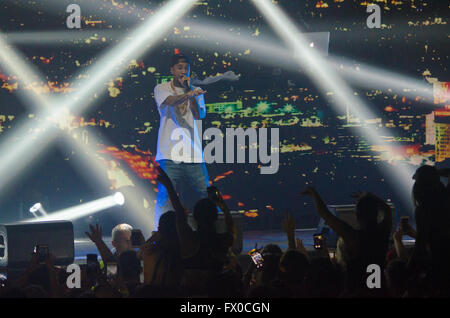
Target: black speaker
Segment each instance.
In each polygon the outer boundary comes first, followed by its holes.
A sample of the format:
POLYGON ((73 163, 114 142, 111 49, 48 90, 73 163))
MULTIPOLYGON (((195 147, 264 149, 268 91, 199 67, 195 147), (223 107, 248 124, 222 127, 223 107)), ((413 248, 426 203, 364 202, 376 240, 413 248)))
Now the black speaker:
MULTIPOLYGON (((236 240, 234 241, 232 249, 234 254, 239 255, 243 248, 243 218, 241 213, 237 212, 231 212, 236 231, 236 240)), ((216 222, 216 233, 226 233, 226 228, 225 219, 223 213, 219 213, 218 219, 216 222)), ((189 214, 188 219, 188 223, 192 229, 196 230, 197 226, 196 222, 192 214, 189 214)))
MULTIPOLYGON (((350 205, 327 205, 330 212, 337 217, 353 227, 353 228, 357 229, 359 225, 357 220, 355 211, 356 205, 352 204, 350 205)), ((338 238, 337 234, 333 230, 327 226, 322 218, 321 218, 318 225, 317 233, 323 233, 326 239, 327 246, 332 247, 336 247, 338 238)), ((392 213, 392 221, 391 236, 395 228, 395 209, 393 204, 387 204, 390 206, 392 213)), ((378 218, 378 222, 382 221, 382 216, 379 212, 378 218)))
POLYGON ((11 268, 9 269, 20 268, 24 268, 29 264, 35 245, 44 245, 48 246, 49 253, 55 257, 55 265, 68 265, 73 263, 74 259, 74 241, 73 226, 71 222, 67 221, 54 221, 50 222, 23 223, 5 224, 0 224, 0 267, 11 268))

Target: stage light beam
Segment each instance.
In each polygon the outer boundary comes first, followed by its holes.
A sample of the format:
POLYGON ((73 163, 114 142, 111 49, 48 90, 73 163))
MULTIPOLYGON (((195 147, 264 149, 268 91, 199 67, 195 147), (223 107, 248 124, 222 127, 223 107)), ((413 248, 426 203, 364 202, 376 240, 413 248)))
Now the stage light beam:
POLYGON ((57 221, 67 220, 68 221, 72 221, 112 207, 119 205, 123 205, 125 202, 125 198, 121 192, 116 192, 115 194, 99 199, 86 203, 54 212, 42 217, 36 219, 32 219, 24 222, 32 222, 57 221))
MULTIPOLYGON (((323 67, 327 65, 323 58, 312 53, 308 48, 308 43, 288 15, 284 13, 280 7, 266 0, 251 0, 266 20, 294 54, 297 63, 304 68, 308 75, 325 96, 327 91, 333 91, 336 97, 335 102, 330 104, 335 106, 337 111, 344 113, 348 107, 362 119, 375 118, 367 105, 361 99, 356 97, 345 82, 331 69, 323 67)), ((391 177, 387 178, 393 185, 393 189, 398 190, 400 196, 406 206, 411 206, 410 191, 413 183, 411 178, 414 172, 414 167, 399 164, 396 168, 388 164, 389 174, 383 173, 391 177)), ((388 132, 381 127, 378 132, 368 124, 365 128, 355 127, 363 136, 367 136, 369 142, 374 145, 382 145, 386 143, 379 136, 389 136, 388 132)), ((391 157, 395 154, 390 154, 391 157)))
MULTIPOLYGON (((64 112, 75 113, 80 113, 90 105, 93 99, 89 100, 90 95, 98 92, 111 77, 126 70, 126 65, 122 62, 137 58, 150 48, 169 30, 173 23, 190 9, 197 0, 172 0, 158 11, 117 45, 102 57, 99 61, 88 69, 91 76, 88 80, 78 80, 74 85, 79 87, 78 91, 64 98, 57 98, 52 105, 65 105, 65 107, 44 107, 36 116, 37 118, 58 117, 64 112), (121 71, 114 70, 117 66, 121 71)), ((24 138, 34 126, 29 122, 15 130, 12 137, 16 140, 23 138, 22 142, 12 147, 10 137, 0 145, 0 153, 5 154, 0 160, 0 171, 7 171, 7 177, 0 180, 0 188, 5 185, 22 170, 47 146, 57 137, 57 130, 45 119, 38 128, 41 132, 39 137, 44 141, 41 147, 31 147, 35 142, 33 137, 24 138)), ((11 60, 12 54, 5 54, 0 55, 2 65, 13 65, 11 60)), ((3 40, 0 45, 8 47, 3 40)), ((0 37, 1 42, 4 37, 0 37)), ((0 54, 4 51, 0 49, 0 54)), ((47 105, 44 101, 43 105, 47 105)))
MULTIPOLYGON (((79 90, 65 98, 55 98, 53 105, 65 104, 65 107, 46 107, 40 111, 36 117, 43 118, 58 118, 65 112, 72 113, 70 112, 80 113, 88 107, 93 102, 88 98, 95 93, 112 77, 119 74, 125 70, 127 65, 123 62, 140 56, 149 48, 156 44, 159 39, 171 28, 172 24, 190 9, 197 0, 172 0, 152 16, 138 27, 127 37, 107 53, 102 56, 99 61, 89 68, 89 80, 78 80, 73 86, 79 86, 79 90)), ((11 166, 13 161, 22 162, 19 159, 34 157, 39 153, 40 147, 33 147, 35 150, 34 156, 30 156, 30 152, 24 156, 26 150, 29 150, 33 138, 27 138, 21 144, 21 148, 10 149, 10 143, 0 145, 0 150, 4 147, 8 155, 7 159, 0 160, 0 170, 9 171, 1 168, 11 166)), ((48 121, 45 121, 39 128, 44 130, 40 137, 44 138, 47 145, 56 138, 56 133, 48 121)), ((21 167, 9 172, 9 180, 17 174, 27 164, 23 163, 21 167)), ((24 130, 22 126, 15 134, 20 136, 25 134, 29 130, 24 130)), ((11 61, 7 58, 2 62, 10 65, 11 61)), ((48 106, 48 102, 44 100, 42 104, 48 106)), ((0 182, 5 182, 4 177, 0 182)))

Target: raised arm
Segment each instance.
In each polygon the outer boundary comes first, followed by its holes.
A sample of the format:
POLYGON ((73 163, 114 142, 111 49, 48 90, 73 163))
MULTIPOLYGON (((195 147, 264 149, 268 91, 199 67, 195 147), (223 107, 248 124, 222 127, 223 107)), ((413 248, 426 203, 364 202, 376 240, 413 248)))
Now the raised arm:
POLYGON ((174 107, 184 103, 186 101, 194 96, 194 92, 192 91, 190 91, 186 93, 181 95, 172 96, 168 96, 164 101, 162 104, 167 106, 171 106, 174 107))
POLYGON ((431 235, 431 222, 428 210, 417 207, 415 210, 416 227, 417 226, 416 232, 415 243, 412 255, 410 257, 408 263, 408 268, 414 270, 418 270, 424 265, 424 261, 426 258, 426 249, 429 244, 431 235))
POLYGON ((368 193, 370 194, 366 194, 376 199, 377 203, 378 203, 378 207, 383 213, 383 219, 380 223, 380 227, 388 234, 390 234, 392 227, 392 210, 390 206, 383 200, 372 193, 368 193))
POLYGON ((295 219, 287 212, 286 211, 282 224, 284 230, 287 236, 288 242, 288 248, 291 249, 295 249, 296 247, 295 234, 295 219))
MULTIPOLYGON (((203 95, 207 92, 199 88, 192 88, 194 89, 190 89, 187 93, 179 95, 173 96, 174 95, 169 96, 164 100, 162 104, 168 106, 177 106, 184 103, 185 102, 190 99, 196 103, 201 102, 203 99, 203 106, 204 106, 204 102, 203 95)), ((199 105, 199 107, 202 106, 202 105, 199 105)))
POLYGON ((312 196, 316 210, 320 216, 320 217, 324 219, 325 223, 331 227, 347 244, 354 242, 356 232, 350 225, 343 221, 338 218, 330 212, 322 199, 316 190, 312 187, 307 187, 305 191, 301 194, 312 196))
POLYGON ((199 248, 198 239, 191 227, 189 226, 185 212, 173 185, 170 179, 162 168, 158 166, 157 168, 158 172, 158 181, 162 183, 166 188, 167 191, 176 215, 176 222, 177 230, 179 237, 180 246, 182 257, 188 257, 194 255, 199 248))
POLYGON ((217 205, 222 211, 223 212, 226 226, 226 229, 227 233, 231 234, 233 238, 233 242, 234 241, 236 240, 236 236, 237 234, 233 219, 232 218, 231 213, 228 207, 223 199, 219 191, 218 200, 215 202, 217 205))
POLYGON ((50 295, 52 298, 56 298, 60 297, 59 293, 59 289, 57 277, 56 269, 54 265, 54 259, 55 259, 54 255, 50 254, 46 257, 45 262, 45 266, 47 267, 49 279, 50 295))
POLYGON ((104 263, 112 262, 116 262, 113 254, 102 239, 102 228, 97 223, 96 226, 89 225, 90 231, 92 232, 85 232, 85 233, 89 238, 96 246, 104 263))

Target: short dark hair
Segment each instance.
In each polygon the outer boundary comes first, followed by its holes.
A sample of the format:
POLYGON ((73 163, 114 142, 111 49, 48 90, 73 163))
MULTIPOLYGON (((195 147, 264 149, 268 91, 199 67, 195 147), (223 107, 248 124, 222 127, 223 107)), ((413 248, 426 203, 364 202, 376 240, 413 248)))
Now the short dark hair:
POLYGON ((119 269, 122 277, 126 279, 139 278, 139 276, 141 272, 141 265, 140 261, 137 256, 137 254, 134 250, 130 250, 124 252, 120 254, 119 259, 119 269))
POLYGON ((413 177, 414 180, 419 181, 425 183, 439 183, 440 179, 440 178, 439 174, 437 170, 434 166, 424 165, 417 169, 413 177))
POLYGON ((176 226, 176 221, 175 212, 173 211, 169 211, 163 214, 162 214, 159 220, 158 230, 162 235, 167 237, 173 235, 177 235, 176 226))
POLYGON ((218 217, 218 212, 216 204, 211 200, 209 198, 205 198, 196 202, 193 212, 193 216, 198 225, 200 223, 203 225, 209 225, 214 224, 218 217))
POLYGON ((181 62, 182 62, 186 63, 190 65, 191 64, 190 59, 188 56, 182 53, 178 53, 174 55, 173 54, 171 61, 171 67, 172 67, 177 64, 181 62))

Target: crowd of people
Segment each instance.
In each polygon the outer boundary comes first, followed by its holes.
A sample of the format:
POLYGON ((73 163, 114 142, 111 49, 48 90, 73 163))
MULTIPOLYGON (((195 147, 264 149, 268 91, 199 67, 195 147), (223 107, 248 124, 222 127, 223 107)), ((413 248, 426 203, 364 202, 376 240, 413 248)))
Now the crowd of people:
POLYGON ((405 221, 392 230, 392 210, 386 202, 372 193, 356 193, 356 216, 359 226, 354 228, 331 213, 317 189, 308 186, 301 194, 312 198, 318 214, 339 237, 335 255, 329 252, 325 244, 313 254, 306 250, 301 240, 295 237, 295 221, 291 214, 286 213, 282 226, 287 236, 288 249, 284 251, 277 244, 269 244, 260 249, 262 263, 250 262, 246 269, 231 249, 237 234, 230 211, 220 194, 215 201, 205 198, 198 201, 193 210, 193 217, 198 225, 194 231, 188 223, 186 212, 168 176, 160 168, 158 180, 167 190, 174 210, 167 212, 160 217, 158 230, 135 250, 131 241, 132 227, 121 223, 112 230, 112 243, 116 252, 111 252, 103 240, 101 227, 92 225, 86 234, 96 246, 103 261, 83 266, 81 272, 81 287, 69 289, 67 282, 70 274, 63 268, 55 266, 51 255, 40 262, 38 253, 33 255, 27 269, 14 281, 6 279, 1 282, 0 297, 22 297, 135 298, 206 297, 217 298, 305 298, 410 297, 450 297, 450 184, 448 180, 450 169, 437 169, 431 166, 422 166, 415 173, 412 195, 416 228, 405 221), (381 273, 378 285, 374 288, 368 284, 368 266, 376 263, 381 273), (223 233, 216 233, 214 224, 218 218, 219 208, 223 213, 227 230, 223 233), (410 248, 405 247, 402 240, 405 234, 415 239, 415 244, 410 248), (112 264, 116 264, 117 273, 111 272, 112 264), (446 186, 441 182, 441 178, 447 178, 446 186))

